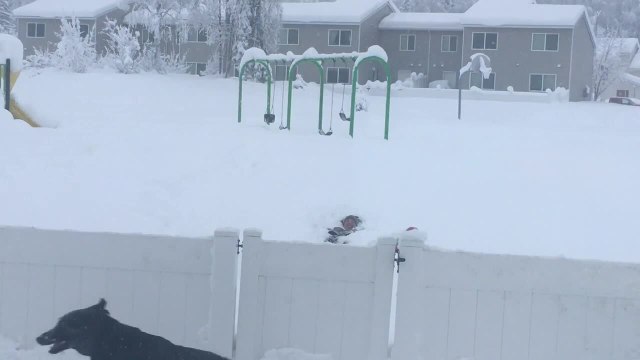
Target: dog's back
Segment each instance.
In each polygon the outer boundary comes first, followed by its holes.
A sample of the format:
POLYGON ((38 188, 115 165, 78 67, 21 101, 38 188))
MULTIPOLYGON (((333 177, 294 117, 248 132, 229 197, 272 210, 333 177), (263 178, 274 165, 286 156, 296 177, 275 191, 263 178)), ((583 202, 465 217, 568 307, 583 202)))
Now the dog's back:
POLYGON ((123 324, 111 317, 106 309, 106 302, 103 298, 98 304, 84 309, 75 310, 61 317, 55 327, 39 336, 36 341, 42 345, 51 345, 49 352, 53 354, 59 353, 68 349, 73 349, 81 354, 89 357, 93 360, 229 360, 210 352, 176 345, 161 337, 146 333, 137 328, 123 324))

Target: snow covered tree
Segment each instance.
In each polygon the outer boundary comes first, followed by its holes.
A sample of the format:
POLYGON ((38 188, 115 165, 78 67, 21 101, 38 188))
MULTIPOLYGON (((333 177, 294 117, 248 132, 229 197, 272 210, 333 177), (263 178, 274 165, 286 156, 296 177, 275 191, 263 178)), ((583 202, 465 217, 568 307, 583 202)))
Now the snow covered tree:
POLYGON ((15 34, 15 23, 13 17, 10 0, 0 0, 0 33, 11 34, 15 34))
POLYGON ((86 72, 87 69, 96 62, 96 51, 94 37, 94 30, 92 29, 89 33, 83 34, 80 28, 80 22, 75 18, 69 19, 61 19, 60 33, 57 34, 59 41, 53 54, 53 64, 58 67, 80 73, 86 72))
POLYGON ((118 72, 128 74, 138 72, 140 66, 139 62, 140 50, 140 45, 137 36, 131 31, 129 27, 118 25, 116 21, 107 19, 103 32, 107 38, 107 52, 104 57, 107 64, 115 68, 118 72))
POLYGON ((628 64, 622 53, 622 41, 619 36, 621 30, 609 28, 605 33, 605 36, 597 39, 596 53, 594 58, 593 81, 593 89, 592 94, 593 100, 598 100, 602 94, 622 73, 628 64))
POLYGON ((184 21, 182 17, 185 10, 189 10, 193 5, 193 0, 132 0, 130 4, 130 11, 128 15, 130 23, 142 26, 149 36, 144 37, 145 46, 143 56, 150 62, 149 66, 157 71, 161 73, 166 73, 168 69, 166 61, 169 57, 174 59, 176 54, 164 54, 161 47, 163 43, 168 43, 172 41, 172 31, 168 30, 184 21))

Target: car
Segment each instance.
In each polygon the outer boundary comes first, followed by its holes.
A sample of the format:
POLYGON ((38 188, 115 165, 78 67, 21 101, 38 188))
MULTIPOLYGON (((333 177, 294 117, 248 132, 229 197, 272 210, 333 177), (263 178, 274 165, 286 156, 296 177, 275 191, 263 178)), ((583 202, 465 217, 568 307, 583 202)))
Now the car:
POLYGON ((627 97, 612 97, 608 99, 609 104, 610 103, 614 103, 618 104, 636 106, 640 106, 640 99, 627 97))

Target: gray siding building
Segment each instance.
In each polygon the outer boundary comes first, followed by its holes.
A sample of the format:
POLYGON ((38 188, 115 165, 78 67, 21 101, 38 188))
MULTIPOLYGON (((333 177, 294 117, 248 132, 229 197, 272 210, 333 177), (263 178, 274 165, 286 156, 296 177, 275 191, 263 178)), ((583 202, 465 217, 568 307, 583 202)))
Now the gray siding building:
MULTIPOLYGON (((558 5, 536 4, 534 0, 511 0, 497 7, 494 0, 480 0, 464 13, 400 13, 391 0, 283 1, 282 28, 278 35, 278 52, 301 54, 313 47, 320 53, 340 53, 363 52, 373 45, 380 45, 388 53, 392 81, 405 80, 415 73, 419 81, 413 82, 418 86, 434 86, 454 88, 458 86, 458 72, 473 54, 481 52, 491 57, 493 73, 487 80, 478 74, 465 74, 459 84, 463 88, 477 87, 487 90, 505 90, 543 92, 561 87, 569 89, 571 101, 589 100, 591 96, 589 92, 592 82, 595 39, 584 7, 576 5, 558 5)), ((119 0, 89 0, 80 15, 78 9, 59 8, 43 11, 39 3, 55 4, 55 0, 36 0, 35 2, 15 10, 20 38, 25 45, 25 54, 32 54, 34 49, 49 47, 58 40, 55 36, 61 18, 76 16, 86 28, 96 27, 96 46, 99 52, 103 51, 105 44, 104 36, 100 34, 106 16, 138 27, 134 14, 125 15, 125 11, 118 8, 119 0)), ((214 55, 214 49, 207 42, 207 34, 200 29, 171 28, 176 35, 170 43, 164 44, 164 52, 182 55, 190 65, 192 73, 202 73, 214 55), (187 36, 178 36, 179 32, 187 30, 187 36)), ((352 62, 340 62, 325 65, 325 81, 329 83, 351 83, 352 62)), ((368 80, 386 80, 381 66, 371 63, 362 65, 358 81, 362 83, 368 80)), ((319 73, 312 64, 303 64, 296 70, 307 81, 319 82, 319 73)), ((288 69, 285 64, 276 66, 276 79, 285 80, 288 69)), ((141 29, 143 41, 145 31, 141 29)))
POLYGON ((73 7, 63 1, 56 2, 52 1, 38 1, 13 10, 17 25, 18 37, 23 42, 25 56, 34 54, 35 50, 53 50, 58 38, 56 34, 60 32, 61 20, 76 17, 80 24, 80 29, 83 34, 93 34, 97 52, 102 53, 106 46, 106 39, 103 32, 107 18, 122 22, 125 11, 118 7, 118 1, 112 0, 95 1, 88 1, 80 7, 73 7))

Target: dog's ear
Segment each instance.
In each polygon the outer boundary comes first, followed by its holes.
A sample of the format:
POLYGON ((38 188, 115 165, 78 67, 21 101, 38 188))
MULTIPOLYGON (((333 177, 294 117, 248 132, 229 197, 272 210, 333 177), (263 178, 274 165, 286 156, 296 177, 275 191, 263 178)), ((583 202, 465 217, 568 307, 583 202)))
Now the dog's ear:
POLYGON ((101 298, 99 302, 95 305, 94 306, 99 310, 101 310, 108 313, 108 312, 106 309, 107 302, 106 301, 104 298, 101 298))

